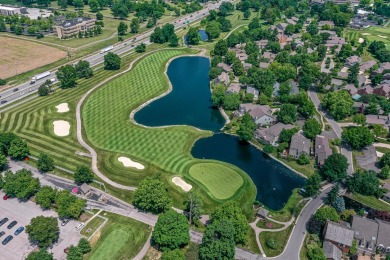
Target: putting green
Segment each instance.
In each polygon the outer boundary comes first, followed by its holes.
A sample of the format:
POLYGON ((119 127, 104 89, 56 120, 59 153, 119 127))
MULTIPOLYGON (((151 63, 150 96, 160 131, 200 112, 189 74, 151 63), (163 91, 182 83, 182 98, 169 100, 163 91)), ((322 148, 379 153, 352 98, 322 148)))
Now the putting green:
POLYGON ((189 169, 189 173, 192 178, 204 185, 211 195, 218 199, 222 200, 227 199, 234 195, 243 184, 244 182, 243 177, 234 170, 220 164, 214 163, 199 163, 194 165, 189 169))

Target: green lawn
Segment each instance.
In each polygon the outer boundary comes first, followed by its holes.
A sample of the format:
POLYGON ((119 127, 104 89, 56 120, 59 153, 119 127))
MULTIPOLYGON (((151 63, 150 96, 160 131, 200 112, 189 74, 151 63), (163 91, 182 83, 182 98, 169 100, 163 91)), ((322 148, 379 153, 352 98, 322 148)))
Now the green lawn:
POLYGON ((103 216, 108 218, 108 222, 101 230, 99 240, 92 246, 92 250, 85 259, 101 260, 112 259, 132 259, 141 249, 149 236, 151 229, 148 225, 126 217, 110 213, 104 213, 103 216))
POLYGON ((217 163, 201 163, 193 165, 189 170, 189 174, 192 177, 206 187, 209 192, 216 198, 221 200, 229 198, 235 194, 244 182, 242 177, 238 173, 232 169, 217 163))
POLYGON ((264 220, 260 219, 256 224, 257 227, 265 229, 278 229, 283 227, 285 225, 280 224, 270 220, 264 220))
POLYGON ((372 41, 383 41, 386 45, 387 49, 390 49, 390 32, 388 28, 386 28, 375 26, 371 26, 371 27, 358 30, 349 28, 346 29, 344 34, 346 38, 350 40, 354 39, 357 43, 359 38, 363 38, 367 39, 369 45, 372 41))
POLYGON ((265 232, 261 232, 259 236, 262 247, 267 257, 271 257, 276 256, 282 253, 290 236, 293 226, 294 225, 290 225, 289 227, 284 230, 277 232, 271 232, 267 231, 265 232), (274 241, 274 248, 272 248, 267 245, 267 241, 274 241))
POLYGON ((90 237, 97 229, 98 228, 103 224, 105 220, 104 219, 97 216, 91 220, 81 231, 81 235, 88 237, 90 237), (88 229, 88 233, 87 231, 88 229))
POLYGON ((282 210, 276 211, 270 211, 269 216, 274 219, 278 221, 286 222, 290 220, 293 215, 298 216, 298 215, 302 209, 305 204, 304 202, 298 203, 304 198, 299 194, 298 189, 295 189, 289 199, 285 205, 282 210))
POLYGON ((390 212, 390 205, 372 196, 366 196, 356 193, 352 194, 354 195, 348 196, 355 200, 361 203, 362 204, 377 210, 384 210, 390 212))

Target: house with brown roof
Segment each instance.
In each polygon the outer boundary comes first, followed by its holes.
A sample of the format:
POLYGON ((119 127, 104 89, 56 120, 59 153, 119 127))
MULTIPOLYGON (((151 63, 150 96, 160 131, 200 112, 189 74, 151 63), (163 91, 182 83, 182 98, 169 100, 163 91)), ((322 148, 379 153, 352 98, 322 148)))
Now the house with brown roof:
POLYGON ((358 91, 356 87, 355 88, 354 84, 348 84, 346 85, 345 85, 343 89, 348 91, 351 96, 352 96, 358 93, 358 91))
POLYGON ((341 260, 342 258, 342 252, 337 246, 330 242, 326 241, 324 241, 323 244, 323 248, 325 255, 326 259, 329 260, 341 260))
POLYGON ((217 66, 218 68, 222 68, 224 70, 222 71, 228 72, 232 71, 232 67, 225 63, 221 62, 222 63, 218 63, 217 66))
POLYGON ((256 130, 254 134, 254 137, 259 140, 263 143, 268 144, 270 144, 274 146, 278 146, 278 141, 280 134, 284 128, 286 130, 295 128, 295 126, 291 124, 287 124, 287 125, 280 122, 277 123, 267 128, 261 128, 256 130))
POLYGON ((267 46, 268 42, 268 40, 258 40, 260 41, 255 41, 256 45, 258 46, 260 50, 265 48, 267 46))
POLYGON ((329 142, 327 137, 323 136, 317 135, 315 139, 315 149, 314 151, 316 160, 318 165, 322 166, 324 163, 325 159, 326 159, 332 154, 332 150, 329 146, 329 142))
POLYGON ((264 57, 262 58, 268 59, 269 62, 272 62, 275 58, 276 56, 277 55, 270 52, 264 52, 262 56, 264 57))
POLYGON ((384 84, 381 84, 373 89, 373 93, 377 95, 383 96, 384 97, 389 98, 390 92, 390 85, 386 83, 382 83, 384 84))
POLYGON ((378 69, 373 71, 372 74, 374 75, 379 74, 383 74, 385 71, 390 70, 390 62, 383 62, 385 63, 381 63, 378 69))
POLYGON ((361 64, 360 67, 360 71, 365 72, 365 71, 369 71, 372 67, 376 65, 378 63, 374 60, 371 60, 367 61, 361 64))
POLYGON ((369 85, 367 85, 361 88, 359 88, 357 93, 361 95, 372 94, 373 92, 373 88, 369 85))
POLYGON ((335 25, 333 21, 319 21, 318 23, 318 27, 321 28, 325 25, 327 25, 331 28, 333 28, 335 25))
POLYGON ((354 237, 354 231, 348 228, 341 225, 341 224, 330 221, 328 221, 325 226, 324 231, 323 238, 324 236, 324 242, 328 242, 331 243, 337 247, 344 253, 348 253, 350 248, 351 248, 354 237))
POLYGON ((234 94, 239 94, 239 93, 241 89, 241 87, 239 83, 235 82, 233 83, 231 83, 227 89, 226 93, 229 94, 236 93, 234 94))
POLYGON ((334 46, 338 46, 337 47, 335 51, 337 52, 335 53, 339 53, 341 49, 342 45, 344 45, 346 42, 345 38, 336 36, 333 36, 329 39, 328 39, 325 45, 326 46, 330 49, 334 46))
POLYGON ((351 67, 352 66, 356 63, 360 64, 362 62, 362 58, 356 55, 352 56, 351 56, 347 58, 346 58, 345 62, 345 66, 347 67, 351 67))
POLYGON ((228 86, 230 82, 230 78, 228 74, 229 73, 223 72, 214 80, 215 84, 223 84, 227 86, 227 84, 228 86))
POLYGON ((262 126, 271 125, 275 123, 277 118, 273 116, 271 108, 267 105, 260 105, 249 103, 243 103, 245 104, 240 104, 239 108, 240 109, 234 113, 238 115, 238 116, 242 116, 246 113, 249 113, 253 120, 256 124, 258 126, 262 126))
POLYGON ((310 139, 309 139, 305 137, 300 133, 299 132, 295 134, 294 134, 291 139, 289 151, 289 155, 296 159, 298 159, 301 155, 305 154, 307 156, 311 155, 310 154, 310 150, 311 144, 310 139))

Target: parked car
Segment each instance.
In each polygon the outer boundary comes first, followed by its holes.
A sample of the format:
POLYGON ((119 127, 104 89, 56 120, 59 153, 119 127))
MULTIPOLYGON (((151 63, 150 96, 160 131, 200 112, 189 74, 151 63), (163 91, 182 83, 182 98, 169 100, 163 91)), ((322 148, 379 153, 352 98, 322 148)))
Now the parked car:
POLYGON ((3 231, 0 232, 0 237, 4 236, 5 234, 5 232, 3 231))
POLYGON ((10 235, 6 237, 2 242, 3 245, 5 245, 13 239, 13 237, 14 236, 10 235))
POLYGON ((4 225, 9 219, 7 218, 3 218, 0 222, 0 226, 4 225))
POLYGON ((24 231, 24 227, 22 226, 18 228, 14 233, 15 236, 19 235, 20 233, 24 231))
POLYGON ((64 253, 68 254, 67 253, 69 252, 70 248, 68 247, 64 249, 64 253))
POLYGON ((70 220, 71 219, 63 219, 61 222, 61 226, 65 226, 70 220))
POLYGON ((84 227, 85 224, 83 223, 81 223, 77 225, 76 228, 78 230, 79 230, 84 227))
POLYGON ((9 197, 6 195, 4 195, 3 198, 3 200, 7 200, 9 197))
POLYGON ((12 229, 17 223, 17 221, 12 221, 7 227, 8 229, 12 229))

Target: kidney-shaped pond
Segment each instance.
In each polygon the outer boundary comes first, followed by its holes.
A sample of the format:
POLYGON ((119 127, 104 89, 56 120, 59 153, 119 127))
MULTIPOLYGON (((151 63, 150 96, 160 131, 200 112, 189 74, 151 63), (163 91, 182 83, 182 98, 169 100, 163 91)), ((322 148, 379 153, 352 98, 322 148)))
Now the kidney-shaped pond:
MULTIPOLYGON (((224 120, 219 111, 211 107, 211 93, 209 87, 209 79, 208 75, 210 67, 209 59, 201 57, 180 57, 172 61, 168 67, 167 74, 174 89, 169 94, 153 102, 136 113, 134 119, 139 123, 148 126, 189 125, 216 132, 224 126, 224 120)), ((192 149, 192 155, 197 158, 204 159, 213 159, 227 162, 241 168, 251 177, 257 188, 257 194, 256 199, 271 209, 278 210, 286 203, 294 188, 301 187, 304 183, 304 179, 277 161, 267 157, 259 150, 247 143, 240 142, 237 137, 221 133, 198 140, 192 149)))

